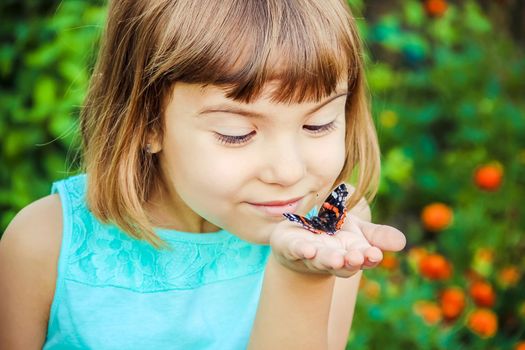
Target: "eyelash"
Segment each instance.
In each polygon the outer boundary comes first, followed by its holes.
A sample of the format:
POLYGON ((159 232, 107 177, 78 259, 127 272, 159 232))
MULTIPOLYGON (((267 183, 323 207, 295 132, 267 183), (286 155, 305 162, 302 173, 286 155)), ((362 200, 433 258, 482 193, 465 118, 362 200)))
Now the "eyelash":
MULTIPOLYGON (((257 132, 253 131, 248 134, 240 136, 233 136, 216 133, 215 134, 218 140, 223 144, 242 144, 247 142, 257 132)), ((335 121, 330 122, 330 123, 322 125, 306 125, 302 127, 307 130, 317 134, 330 131, 336 128, 335 121)))
POLYGON ((251 137, 251 136, 255 134, 255 131, 253 131, 248 134, 240 136, 233 136, 216 133, 215 134, 218 140, 223 144, 241 144, 247 142, 251 137))
POLYGON ((336 128, 335 123, 335 121, 330 122, 330 123, 322 125, 305 125, 304 128, 315 133, 319 133, 326 132, 330 131, 336 128))

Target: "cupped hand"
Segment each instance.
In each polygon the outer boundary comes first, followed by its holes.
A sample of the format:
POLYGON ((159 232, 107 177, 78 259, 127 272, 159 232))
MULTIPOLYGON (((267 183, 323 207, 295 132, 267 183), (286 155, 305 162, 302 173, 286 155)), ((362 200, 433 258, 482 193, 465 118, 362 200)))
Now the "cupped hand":
POLYGON ((283 221, 276 226, 270 238, 270 244, 276 260, 286 267, 295 271, 307 273, 330 274, 340 277, 350 277, 360 270, 376 267, 383 259, 383 251, 400 251, 406 245, 406 238, 400 231, 390 226, 373 224, 365 221, 354 215, 348 214, 342 229, 333 235, 323 234, 315 234, 305 229, 296 223, 288 221, 283 221))

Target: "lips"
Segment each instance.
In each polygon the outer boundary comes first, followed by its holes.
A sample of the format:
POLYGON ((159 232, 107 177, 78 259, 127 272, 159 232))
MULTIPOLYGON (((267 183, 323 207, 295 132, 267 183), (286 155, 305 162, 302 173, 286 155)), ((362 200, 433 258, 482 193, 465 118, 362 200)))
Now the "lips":
POLYGON ((300 197, 289 200, 281 201, 275 201, 255 203, 248 203, 252 206, 259 211, 266 215, 282 217, 282 214, 287 213, 295 213, 299 207, 303 197, 300 197))
POLYGON ((254 205, 273 206, 284 206, 298 201, 303 198, 302 197, 298 197, 293 199, 281 201, 262 202, 256 203, 249 203, 254 205))

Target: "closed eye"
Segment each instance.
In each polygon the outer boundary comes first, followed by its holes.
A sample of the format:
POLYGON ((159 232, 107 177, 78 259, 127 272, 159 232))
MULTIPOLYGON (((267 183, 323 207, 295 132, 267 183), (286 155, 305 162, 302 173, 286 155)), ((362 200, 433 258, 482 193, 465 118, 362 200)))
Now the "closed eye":
POLYGON ((335 129, 336 125, 335 124, 335 120, 331 122, 326 124, 320 125, 304 125, 303 128, 315 134, 331 131, 331 130, 335 129))
POLYGON ((247 142, 255 135, 256 131, 255 130, 245 135, 234 136, 230 135, 224 135, 219 133, 215 133, 216 138, 223 144, 242 144, 247 142))

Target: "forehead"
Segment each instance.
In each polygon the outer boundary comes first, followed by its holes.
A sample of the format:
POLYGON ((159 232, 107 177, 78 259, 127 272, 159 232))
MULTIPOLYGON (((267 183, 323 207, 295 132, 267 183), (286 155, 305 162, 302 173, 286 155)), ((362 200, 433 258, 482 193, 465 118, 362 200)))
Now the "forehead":
MULTIPOLYGON (((225 100, 236 103, 247 104, 255 104, 259 102, 265 102, 277 104, 293 104, 297 103, 306 104, 314 104, 321 101, 326 97, 339 93, 346 92, 348 89, 348 83, 345 75, 332 90, 324 95, 320 95, 315 98, 313 97, 300 101, 290 100, 283 100, 279 98, 283 88, 284 83, 280 80, 276 79, 271 80, 265 83, 261 86, 260 91, 252 100, 248 101, 237 100, 233 97, 229 96, 229 88, 223 86, 202 84, 198 86, 199 93, 206 97, 225 100)), ((293 95, 295 93, 292 88, 288 93, 293 95)))
POLYGON ((235 100, 234 98, 228 97, 228 90, 223 87, 215 85, 205 84, 186 83, 178 82, 174 84, 170 101, 176 100, 176 104, 189 104, 196 108, 201 108, 233 105, 242 106, 262 107, 273 105, 285 106, 300 105, 305 107, 318 105, 321 102, 326 100, 332 96, 348 93, 346 80, 341 80, 332 93, 327 96, 314 101, 292 102, 291 101, 285 102, 276 100, 275 96, 282 84, 278 81, 274 80, 263 85, 261 92, 256 98, 248 102, 235 100))

